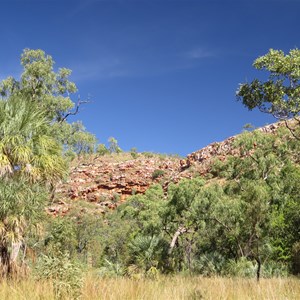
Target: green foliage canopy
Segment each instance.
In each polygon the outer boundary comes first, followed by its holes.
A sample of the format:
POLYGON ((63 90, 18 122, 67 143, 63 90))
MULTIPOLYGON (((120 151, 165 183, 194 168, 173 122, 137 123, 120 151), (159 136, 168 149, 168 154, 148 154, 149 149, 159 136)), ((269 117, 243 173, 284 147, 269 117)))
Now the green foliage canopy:
MULTIPOLYGON (((132 271, 135 267, 146 273, 153 267, 162 272, 185 271, 210 275, 217 274, 221 275, 236 274, 247 276, 269 276, 276 274, 286 274, 290 265, 295 266, 299 255, 299 226, 300 192, 298 183, 300 179, 299 158, 299 141, 291 137, 287 128, 283 127, 275 134, 266 134, 258 130, 244 133, 236 139, 234 146, 240 151, 241 156, 230 156, 224 161, 216 162, 212 169, 212 178, 207 182, 200 178, 186 179, 170 185, 166 194, 159 185, 153 186, 143 195, 135 195, 111 214, 118 219, 119 229, 127 227, 126 234, 122 235, 123 245, 116 247, 117 241, 110 240, 110 245, 123 254, 116 257, 107 252, 105 257, 109 262, 113 261, 132 271)), ((298 270, 296 266, 293 270, 298 270)))
POLYGON ((18 255, 22 246, 26 245, 26 235, 31 227, 44 215, 45 200, 49 197, 49 188, 53 188, 56 182, 63 178, 67 173, 67 165, 62 151, 70 149, 79 154, 83 152, 92 152, 95 144, 95 137, 87 132, 81 123, 68 124, 66 118, 78 111, 78 106, 74 113, 70 110, 75 106, 69 95, 76 92, 76 85, 68 80, 71 70, 61 69, 57 72, 53 71, 54 60, 41 50, 33 50, 25 49, 21 58, 23 69, 20 81, 10 77, 0 82, 0 175, 1 179, 0 190, 0 270, 4 276, 11 274, 17 263, 18 255))
POLYGON ((300 111, 300 49, 292 49, 287 55, 283 51, 270 49, 270 51, 265 55, 258 58, 254 61, 253 66, 258 70, 264 70, 270 73, 267 81, 262 81, 258 79, 254 79, 251 83, 245 83, 241 84, 237 92, 238 99, 250 110, 257 108, 263 112, 271 114, 277 118, 284 119, 297 116, 300 111))
POLYGON ((6 101, 12 97, 22 98, 25 102, 34 102, 37 106, 43 112, 49 123, 51 123, 52 135, 58 142, 64 144, 64 150, 71 150, 78 154, 94 151, 96 140, 95 136, 85 130, 82 124, 77 122, 73 123, 67 123, 67 118, 78 113, 79 106, 87 101, 78 101, 76 107, 70 97, 77 92, 77 88, 74 82, 70 81, 71 70, 64 68, 60 68, 56 73, 54 70, 54 61, 51 56, 40 50, 25 49, 21 56, 21 63, 23 70, 19 81, 13 77, 9 77, 0 82, 0 94, 2 101, 6 101))

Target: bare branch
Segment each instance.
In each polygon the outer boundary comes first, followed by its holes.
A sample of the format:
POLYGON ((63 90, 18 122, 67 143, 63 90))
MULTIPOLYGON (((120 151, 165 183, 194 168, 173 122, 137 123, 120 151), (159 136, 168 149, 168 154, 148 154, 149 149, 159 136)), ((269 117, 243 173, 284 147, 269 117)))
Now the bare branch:
POLYGON ((90 103, 90 101, 88 100, 81 100, 79 98, 76 104, 75 109, 72 113, 72 111, 67 112, 62 118, 59 122, 60 123, 64 122, 69 116, 78 114, 79 110, 79 107, 83 104, 90 103))
POLYGON ((300 125, 300 118, 299 120, 296 116, 292 117, 298 122, 298 125, 300 125))
POLYGON ((215 217, 211 218, 211 220, 213 220, 220 224, 221 225, 226 229, 229 231, 230 231, 233 229, 231 228, 224 223, 220 221, 220 220, 215 217))
POLYGON ((285 121, 284 119, 285 125, 289 130, 290 132, 293 136, 293 137, 299 141, 300 139, 299 137, 295 135, 294 131, 296 130, 292 128, 291 128, 288 123, 286 119, 285 121))

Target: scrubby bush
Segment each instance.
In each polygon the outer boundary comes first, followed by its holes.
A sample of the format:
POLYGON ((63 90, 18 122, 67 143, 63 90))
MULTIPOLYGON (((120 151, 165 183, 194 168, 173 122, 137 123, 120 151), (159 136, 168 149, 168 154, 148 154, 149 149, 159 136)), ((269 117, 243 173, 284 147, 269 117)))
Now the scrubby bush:
POLYGON ((225 264, 226 260, 223 256, 218 253, 214 252, 210 253, 204 254, 201 255, 193 261, 192 270, 195 273, 200 274, 206 276, 214 276, 221 275, 224 269, 225 264))
POLYGON ((78 299, 80 295, 80 291, 82 287, 83 283, 82 271, 79 266, 75 263, 71 261, 69 254, 66 252, 64 253, 60 253, 55 256, 51 256, 41 255, 35 268, 35 275, 37 279, 42 280, 51 280, 53 284, 55 296, 59 299, 69 298, 74 299, 78 299))
POLYGON ((123 152, 121 148, 119 147, 118 142, 114 137, 110 137, 108 141, 109 142, 109 146, 108 149, 111 154, 113 153, 117 153, 118 154, 122 152, 123 152))
POLYGON ((147 158, 153 158, 155 154, 151 152, 143 152, 142 154, 147 158))
POLYGON ((98 273, 99 276, 101 277, 105 277, 112 278, 125 275, 125 267, 121 264, 118 262, 112 262, 106 259, 105 258, 103 265, 99 268, 98 273))
POLYGON ((106 146, 104 145, 106 144, 100 144, 97 146, 96 153, 101 156, 102 156, 106 154, 109 154, 110 153, 106 146))
POLYGON ((130 151, 130 153, 133 159, 136 159, 138 156, 137 149, 135 148, 131 148, 130 151))
POLYGON ((241 277, 254 277, 256 273, 256 266, 252 261, 248 260, 245 258, 241 258, 238 260, 228 260, 226 264, 225 270, 225 274, 230 276, 241 277))
POLYGON ((163 170, 157 169, 153 171, 152 175, 152 179, 154 180, 158 178, 159 177, 163 176, 165 172, 163 170))

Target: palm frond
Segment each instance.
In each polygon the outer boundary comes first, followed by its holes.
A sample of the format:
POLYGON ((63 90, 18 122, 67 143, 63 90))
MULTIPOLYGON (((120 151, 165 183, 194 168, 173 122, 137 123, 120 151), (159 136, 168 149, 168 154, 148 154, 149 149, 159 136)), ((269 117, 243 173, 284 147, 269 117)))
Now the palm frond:
POLYGON ((9 160, 8 156, 2 153, 0 153, 0 177, 7 176, 5 175, 11 174, 13 173, 13 169, 9 160))

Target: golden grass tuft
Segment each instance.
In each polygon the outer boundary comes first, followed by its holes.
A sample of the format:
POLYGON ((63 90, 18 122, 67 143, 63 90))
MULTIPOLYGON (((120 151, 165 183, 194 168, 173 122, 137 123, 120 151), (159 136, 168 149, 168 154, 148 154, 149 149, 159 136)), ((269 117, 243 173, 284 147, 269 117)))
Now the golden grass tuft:
POLYGON ((149 300, 152 299, 159 300, 204 299, 209 299, 213 300, 222 299, 239 299, 244 300, 249 299, 253 300, 270 299, 278 300, 279 299, 300 299, 300 280, 291 278, 287 279, 263 279, 258 284, 255 279, 223 278, 185 277, 175 276, 173 277, 162 277, 157 280, 151 280, 147 279, 135 280, 125 278, 109 279, 104 279, 96 281, 92 278, 87 278, 83 292, 83 299, 101 299, 105 300, 122 299, 126 300, 137 299, 149 300))
MULTIPOLYGON (((102 279, 91 275, 87 275, 80 299, 87 300, 97 299, 102 300, 180 300, 194 300, 199 299, 216 300, 220 299, 237 300, 259 300, 264 299, 273 300, 293 299, 295 300, 300 299, 300 280, 296 278, 285 278, 263 279, 258 283, 253 279, 229 278, 222 278, 218 277, 214 278, 173 276, 161 276, 157 280, 145 279, 113 278, 106 278, 102 279)), ((55 299, 53 291, 53 287, 50 282, 36 282, 32 279, 25 279, 27 280, 13 281, 8 282, 4 280, 0 283, 0 300, 34 300, 41 299, 50 300, 55 299)))

